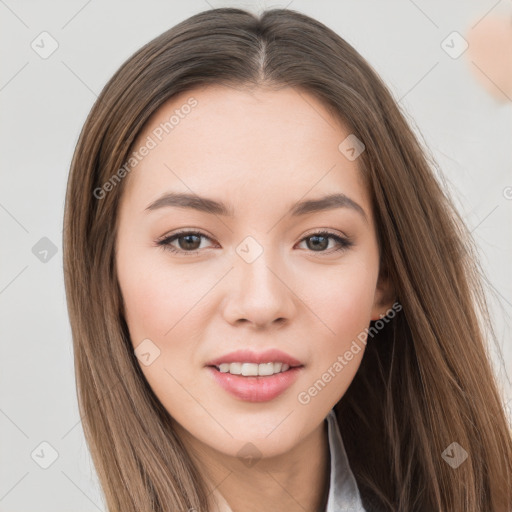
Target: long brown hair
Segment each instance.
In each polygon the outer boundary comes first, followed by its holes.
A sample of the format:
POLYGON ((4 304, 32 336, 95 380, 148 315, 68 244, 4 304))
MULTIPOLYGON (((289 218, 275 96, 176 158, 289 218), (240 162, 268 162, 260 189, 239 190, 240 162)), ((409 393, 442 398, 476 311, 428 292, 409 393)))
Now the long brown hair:
POLYGON ((293 10, 273 9, 256 16, 240 9, 220 8, 193 15, 148 43, 127 60, 104 87, 83 126, 72 161, 66 196, 63 238, 65 283, 74 347, 77 388, 83 427, 110 512, 209 511, 208 488, 173 428, 170 417, 145 380, 130 343, 115 266, 115 246, 117 213, 124 182, 121 178, 108 189, 102 188, 128 160, 133 144, 150 116, 168 99, 195 86, 213 84, 268 87, 290 86, 314 95, 362 141, 366 147, 357 162, 371 196, 381 254, 381 272, 390 278, 402 310, 370 339, 357 376, 335 408, 349 460, 367 510, 472 512, 512 510, 512 440, 487 352, 487 343, 493 336, 473 240, 435 174, 436 165, 417 140, 392 95, 370 65, 345 40, 321 23, 293 10), (468 453, 467 459, 455 469, 442 455, 454 442, 468 453))

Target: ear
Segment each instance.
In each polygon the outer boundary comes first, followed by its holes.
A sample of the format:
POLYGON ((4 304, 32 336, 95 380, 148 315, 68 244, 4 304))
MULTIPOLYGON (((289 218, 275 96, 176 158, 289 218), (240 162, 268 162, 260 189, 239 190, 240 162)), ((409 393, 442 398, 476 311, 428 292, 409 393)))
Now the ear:
POLYGON ((379 320, 392 306, 396 300, 396 293, 388 273, 382 266, 377 283, 375 292, 375 296, 371 316, 371 320, 374 321, 379 320))

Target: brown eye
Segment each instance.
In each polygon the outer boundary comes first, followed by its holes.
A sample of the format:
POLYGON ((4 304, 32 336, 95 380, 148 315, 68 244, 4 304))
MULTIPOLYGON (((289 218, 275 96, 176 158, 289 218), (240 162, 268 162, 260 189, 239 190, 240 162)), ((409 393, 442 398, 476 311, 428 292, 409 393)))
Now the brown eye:
POLYGON ((196 250, 199 248, 201 240, 200 239, 201 237, 195 234, 189 234, 187 235, 180 236, 176 238, 176 239, 180 248, 184 250, 196 250))
POLYGON ((204 238, 210 240, 210 238, 199 232, 180 232, 163 238, 163 239, 157 241, 157 245, 161 247, 165 250, 186 255, 194 255, 200 251, 201 239, 204 238), (177 240, 177 245, 170 245, 177 240))
POLYGON ((329 237, 317 235, 316 235, 309 237, 305 239, 311 243, 307 243, 307 247, 311 249, 316 251, 317 249, 320 250, 324 250, 328 248, 329 244, 329 237))
POLYGON ((335 252, 347 249, 354 244, 347 238, 341 237, 340 236, 330 232, 320 232, 318 233, 314 233, 304 238, 303 238, 301 242, 306 242, 307 248, 314 252, 318 252, 322 253, 327 252, 335 252), (329 241, 330 239, 334 240, 339 247, 332 251, 330 250, 326 250, 329 246, 329 241))
MULTIPOLYGON (((183 231, 163 238, 157 241, 157 245, 168 251, 188 256, 195 255, 201 251, 201 238, 211 240, 211 238, 200 232, 183 231), (173 245, 174 241, 178 244, 173 245)), ((352 246, 353 242, 346 238, 333 233, 324 231, 322 232, 314 233, 302 239, 300 243, 305 242, 308 250, 312 252, 331 254, 329 253, 345 250, 352 246), (334 247, 329 249, 329 243, 333 239, 335 242, 334 247)))

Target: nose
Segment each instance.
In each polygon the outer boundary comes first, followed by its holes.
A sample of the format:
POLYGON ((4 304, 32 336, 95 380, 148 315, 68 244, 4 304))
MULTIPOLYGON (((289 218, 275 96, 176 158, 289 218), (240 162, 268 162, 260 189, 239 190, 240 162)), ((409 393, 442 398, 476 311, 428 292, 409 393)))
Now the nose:
POLYGON ((243 260, 237 261, 229 277, 229 286, 225 303, 224 316, 228 322, 234 325, 244 323, 249 324, 254 328, 259 330, 275 326, 279 327, 289 322, 296 310, 296 303, 298 299, 294 292, 295 285, 291 280, 291 273, 283 270, 284 266, 276 263, 275 259, 271 261, 265 254, 269 251, 264 251, 256 260, 249 263, 243 260))

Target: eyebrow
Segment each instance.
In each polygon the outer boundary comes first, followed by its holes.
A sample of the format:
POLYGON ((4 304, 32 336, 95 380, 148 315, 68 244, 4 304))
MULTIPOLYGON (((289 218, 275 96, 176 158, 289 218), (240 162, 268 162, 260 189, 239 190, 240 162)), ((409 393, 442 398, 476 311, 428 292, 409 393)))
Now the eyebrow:
MULTIPOLYGON (((233 210, 222 202, 209 198, 199 196, 194 194, 169 192, 163 195, 148 205, 145 210, 149 212, 165 207, 172 207, 192 209, 214 215, 233 217, 235 216, 233 210)), ((334 193, 315 199, 301 201, 293 204, 289 214, 293 217, 303 216, 312 213, 340 208, 349 208, 357 212, 368 222, 366 214, 364 210, 359 204, 342 193, 334 193)))

